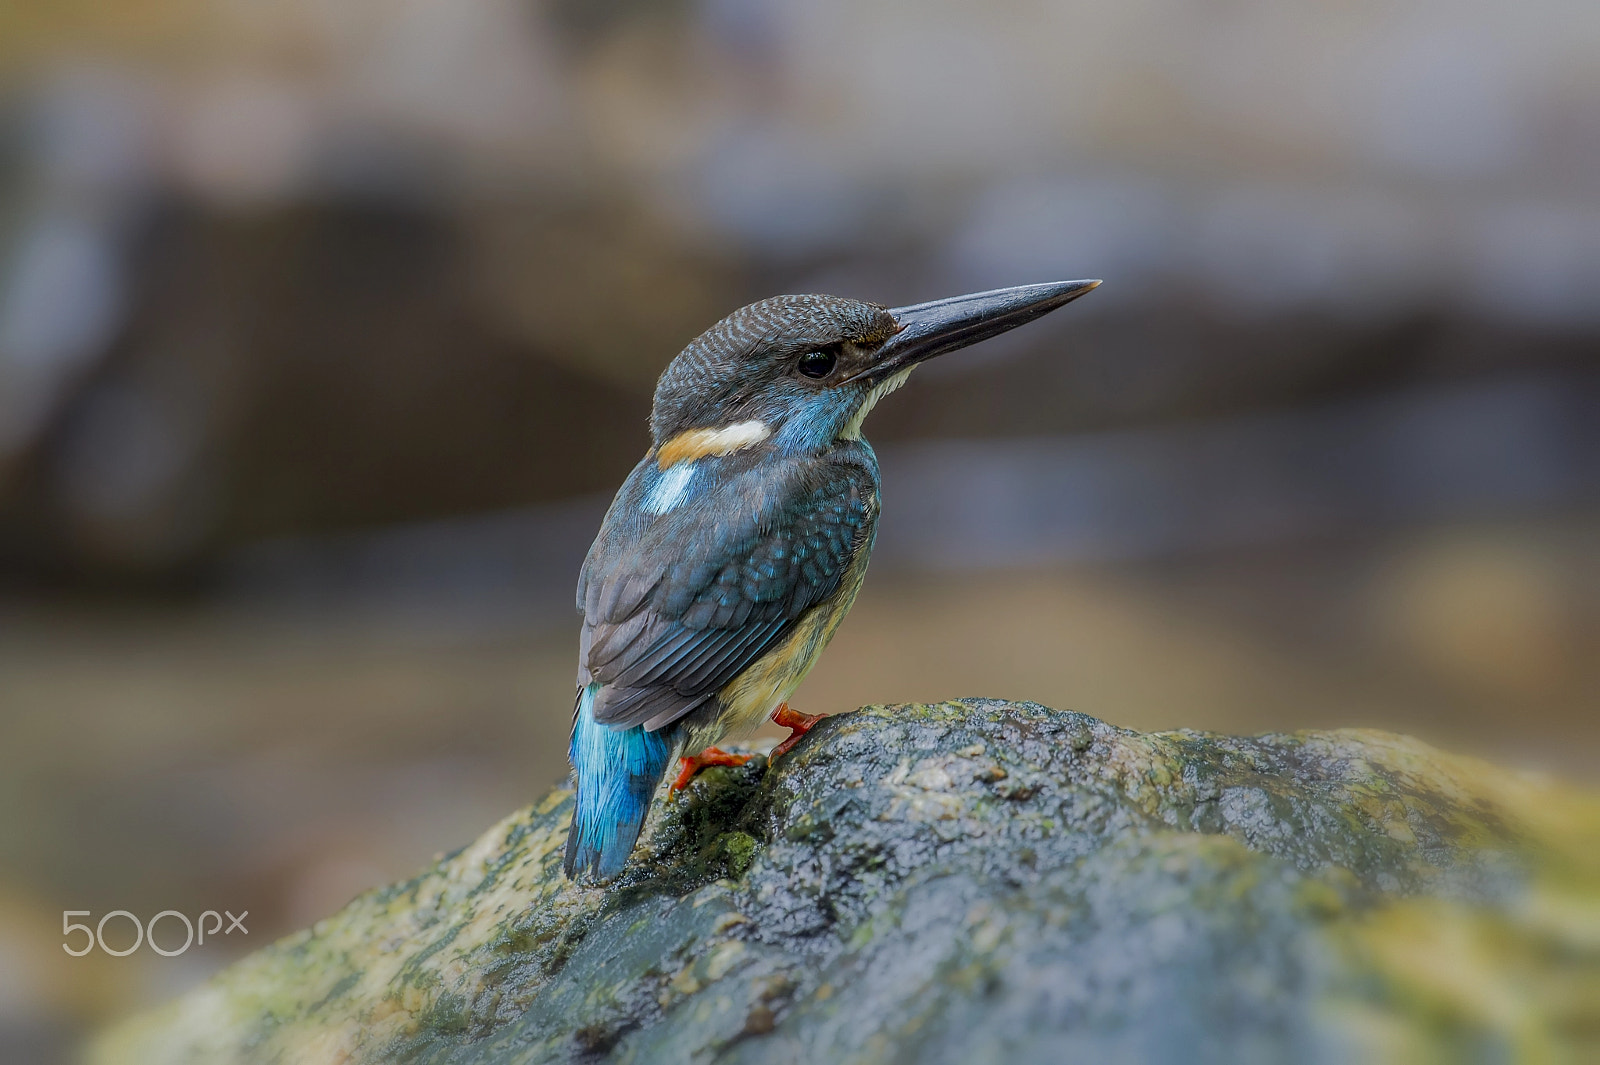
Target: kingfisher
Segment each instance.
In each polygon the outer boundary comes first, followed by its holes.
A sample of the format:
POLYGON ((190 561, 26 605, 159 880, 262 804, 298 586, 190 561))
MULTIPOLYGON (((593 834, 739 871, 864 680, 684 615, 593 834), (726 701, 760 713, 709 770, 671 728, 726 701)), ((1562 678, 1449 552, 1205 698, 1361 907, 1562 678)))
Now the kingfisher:
POLYGON ((569 750, 576 800, 563 863, 567 876, 604 882, 621 873, 643 827, 650 803, 675 754, 681 768, 668 794, 681 790, 706 765, 741 765, 749 756, 723 752, 714 745, 770 720, 792 732, 768 758, 782 758, 822 716, 794 712, 786 702, 826 647, 862 585, 875 536, 880 480, 878 461, 861 432, 866 415, 922 362, 1020 326, 1081 296, 1101 282, 1080 280, 1018 286, 895 308, 828 295, 783 295, 744 306, 708 329, 673 359, 657 381, 650 420, 651 447, 617 492, 583 565, 576 593, 581 625, 576 703, 569 750))

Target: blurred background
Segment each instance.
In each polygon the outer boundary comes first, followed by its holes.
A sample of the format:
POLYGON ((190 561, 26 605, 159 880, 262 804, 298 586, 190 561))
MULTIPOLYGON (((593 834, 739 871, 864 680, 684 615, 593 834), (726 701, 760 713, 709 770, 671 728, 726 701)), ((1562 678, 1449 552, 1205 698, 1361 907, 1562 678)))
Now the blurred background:
POLYGON ((1594 781, 1600 773, 1600 15, 1593 1, 1199 0, 919 2, 907 0, 61 0, 0 8, 0 1059, 51 1060, 89 1024, 185 988, 229 960, 464 842, 562 777, 575 652, 574 575, 611 492, 642 452, 652 380, 684 343, 735 306, 774 292, 825 291, 896 304, 1033 280, 1101 276, 1105 287, 1058 316, 928 367, 870 419, 886 479, 879 549, 859 604, 795 704, 810 712, 967 695, 1025 697, 1141 729, 1383 726, 1498 760, 1594 781), (63 956, 59 912, 249 910, 248 931, 175 956, 63 956))

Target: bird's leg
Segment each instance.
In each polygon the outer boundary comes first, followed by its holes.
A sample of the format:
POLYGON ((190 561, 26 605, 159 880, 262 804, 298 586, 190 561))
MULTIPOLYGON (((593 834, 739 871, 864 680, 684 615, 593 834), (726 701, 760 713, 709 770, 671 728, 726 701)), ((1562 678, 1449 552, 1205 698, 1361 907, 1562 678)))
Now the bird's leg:
POLYGON ((770 720, 779 726, 791 729, 791 735, 774 748, 768 757, 769 765, 791 750, 807 732, 826 716, 805 714, 791 709, 786 702, 781 704, 773 711, 770 720))
POLYGON ((669 790, 674 793, 685 788, 701 769, 711 766, 741 766, 753 756, 731 754, 714 747, 709 747, 697 754, 679 758, 680 771, 669 790))

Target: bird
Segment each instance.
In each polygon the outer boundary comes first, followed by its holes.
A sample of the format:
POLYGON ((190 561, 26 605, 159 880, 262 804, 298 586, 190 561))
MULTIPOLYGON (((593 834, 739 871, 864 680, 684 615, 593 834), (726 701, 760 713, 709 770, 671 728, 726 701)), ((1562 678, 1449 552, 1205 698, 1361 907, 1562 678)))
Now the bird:
POLYGON ((789 294, 753 302, 716 323, 673 358, 657 381, 650 418, 651 446, 614 497, 580 571, 576 603, 582 615, 575 707, 569 749, 576 798, 562 865, 569 879, 608 883, 624 870, 668 766, 676 754, 681 768, 668 795, 680 790, 706 765, 739 765, 750 756, 725 753, 714 745, 772 720, 792 733, 768 758, 782 758, 821 717, 792 711, 787 700, 817 660, 853 603, 864 579, 879 514, 879 465, 861 430, 864 418, 922 362, 1025 324, 1091 291, 1100 281, 1082 280, 1016 286, 893 308, 846 297, 789 294))

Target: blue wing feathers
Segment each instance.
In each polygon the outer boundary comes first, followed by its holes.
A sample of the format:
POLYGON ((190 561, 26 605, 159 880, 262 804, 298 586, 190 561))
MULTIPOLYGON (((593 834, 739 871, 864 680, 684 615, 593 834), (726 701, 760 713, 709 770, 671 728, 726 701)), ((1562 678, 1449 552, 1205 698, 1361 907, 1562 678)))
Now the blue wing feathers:
POLYGON ((700 711, 723 687, 777 645, 809 611, 835 593, 858 552, 870 548, 877 512, 877 464, 863 444, 861 453, 820 462, 731 456, 727 476, 701 477, 692 500, 647 520, 636 498, 652 473, 643 462, 619 494, 585 562, 577 596, 585 618, 580 644, 579 693, 571 745, 577 793, 565 861, 566 871, 608 878, 620 873, 642 828, 650 801, 670 761, 684 717, 700 711))
POLYGON ((778 642, 804 614, 835 591, 857 550, 869 541, 876 512, 875 469, 858 463, 835 463, 821 472, 812 464, 786 476, 768 469, 741 495, 732 481, 721 498, 710 484, 700 506, 679 508, 642 533, 603 529, 586 565, 586 629, 597 629, 585 653, 583 682, 598 681, 607 686, 594 705, 596 720, 609 725, 664 724, 689 712, 778 642))

